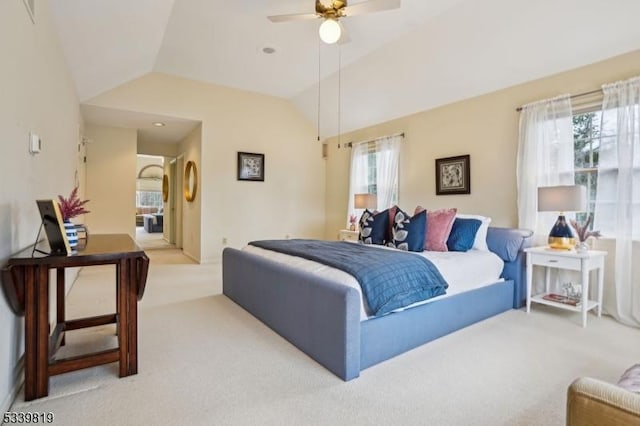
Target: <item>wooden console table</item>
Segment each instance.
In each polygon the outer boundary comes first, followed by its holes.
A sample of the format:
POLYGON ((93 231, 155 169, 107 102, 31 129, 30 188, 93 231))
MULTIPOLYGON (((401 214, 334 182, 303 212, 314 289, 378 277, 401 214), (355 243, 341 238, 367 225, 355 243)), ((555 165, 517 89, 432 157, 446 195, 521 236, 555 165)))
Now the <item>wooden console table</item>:
POLYGON ((25 353, 24 357, 25 379, 25 400, 31 400, 49 395, 49 376, 119 361, 119 377, 137 374, 137 303, 143 296, 149 264, 149 259, 128 234, 110 234, 98 235, 92 234, 84 247, 68 256, 52 256, 35 253, 30 248, 11 257, 2 272, 2 281, 6 297, 14 313, 25 317, 25 353), (113 264, 116 268, 116 313, 72 320, 65 320, 65 268, 113 264), (64 335, 66 331, 117 323, 118 348, 62 359, 53 359, 57 350, 64 343, 64 335), (49 269, 56 269, 56 295, 57 323, 52 334, 49 325, 49 269))

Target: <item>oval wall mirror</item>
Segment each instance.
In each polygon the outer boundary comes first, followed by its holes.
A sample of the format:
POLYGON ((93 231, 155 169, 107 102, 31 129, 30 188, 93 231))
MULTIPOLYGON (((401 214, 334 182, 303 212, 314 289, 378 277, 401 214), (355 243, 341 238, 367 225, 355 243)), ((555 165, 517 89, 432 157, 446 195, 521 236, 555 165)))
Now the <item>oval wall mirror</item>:
POLYGON ((195 198, 197 191, 197 170, 195 162, 189 160, 186 165, 184 175, 184 192, 185 198, 188 202, 192 202, 195 198))
POLYGON ((163 202, 167 202, 168 201, 169 193, 169 179, 167 174, 164 174, 162 182, 162 190, 163 202))

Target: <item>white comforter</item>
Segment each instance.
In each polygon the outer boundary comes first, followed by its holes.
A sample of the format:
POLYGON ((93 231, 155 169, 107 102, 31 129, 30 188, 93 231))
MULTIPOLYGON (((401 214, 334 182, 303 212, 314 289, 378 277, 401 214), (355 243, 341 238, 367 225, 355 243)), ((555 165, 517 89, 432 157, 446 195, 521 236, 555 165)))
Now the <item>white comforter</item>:
MULTIPOLYGON (((502 260, 492 252, 472 249, 466 252, 440 252, 426 251, 419 253, 411 253, 427 258, 435 265, 449 285, 446 294, 405 307, 406 308, 426 303, 456 294, 478 288, 501 280, 500 275, 504 265, 502 260)), ((370 317, 366 301, 362 296, 360 285, 353 276, 341 270, 302 258, 247 245, 244 250, 299 269, 327 278, 355 289, 360 293, 361 305, 361 319, 364 320, 370 317)), ((396 250, 380 246, 373 246, 381 249, 396 250)))

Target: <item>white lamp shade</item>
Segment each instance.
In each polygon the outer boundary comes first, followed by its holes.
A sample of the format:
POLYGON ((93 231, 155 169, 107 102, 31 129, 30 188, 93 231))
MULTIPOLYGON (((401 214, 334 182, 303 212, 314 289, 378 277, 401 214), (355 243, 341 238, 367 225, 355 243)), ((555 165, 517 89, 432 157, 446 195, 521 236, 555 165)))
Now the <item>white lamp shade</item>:
POLYGON ((587 202, 586 187, 581 185, 568 185, 564 186, 538 187, 538 211, 552 211, 556 212, 585 211, 587 202))
POLYGON ((377 194, 362 193, 360 194, 354 194, 354 207, 357 209, 373 209, 377 208, 377 194))
POLYGON ((342 28, 338 21, 331 19, 325 19, 322 23, 319 28, 319 33, 320 39, 324 42, 328 44, 332 44, 337 42, 340 38, 342 33, 342 28))

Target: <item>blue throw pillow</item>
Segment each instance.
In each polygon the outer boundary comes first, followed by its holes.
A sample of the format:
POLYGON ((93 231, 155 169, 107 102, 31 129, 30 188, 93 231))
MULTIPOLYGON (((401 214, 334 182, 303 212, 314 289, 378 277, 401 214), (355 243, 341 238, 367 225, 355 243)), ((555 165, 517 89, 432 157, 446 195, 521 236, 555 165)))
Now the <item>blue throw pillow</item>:
POLYGON ((422 252, 424 249, 425 236, 427 227, 427 211, 424 210, 411 217, 398 208, 395 215, 392 230, 393 238, 390 245, 398 249, 408 251, 422 252))
POLYGON ((449 236, 447 242, 447 247, 449 251, 457 251, 466 252, 472 248, 475 240, 475 237, 483 221, 476 219, 470 219, 456 218, 454 222, 449 236))
POLYGON ((366 209, 362 215, 359 222, 360 226, 360 230, 359 239, 362 243, 367 244, 385 245, 387 243, 388 221, 388 210, 382 211, 384 212, 374 213, 367 209, 366 209))

